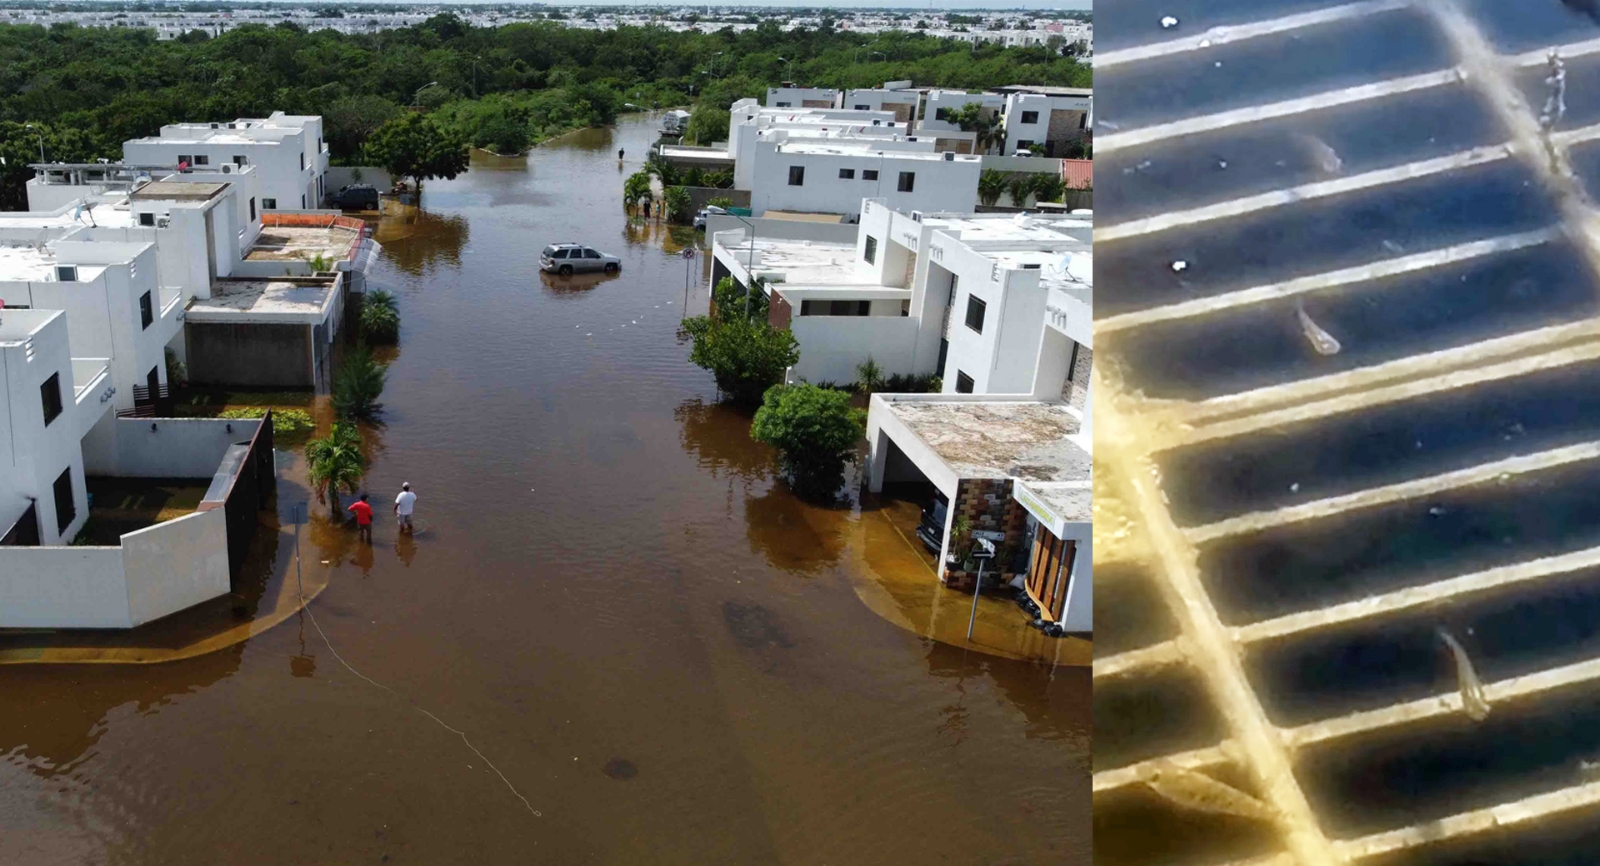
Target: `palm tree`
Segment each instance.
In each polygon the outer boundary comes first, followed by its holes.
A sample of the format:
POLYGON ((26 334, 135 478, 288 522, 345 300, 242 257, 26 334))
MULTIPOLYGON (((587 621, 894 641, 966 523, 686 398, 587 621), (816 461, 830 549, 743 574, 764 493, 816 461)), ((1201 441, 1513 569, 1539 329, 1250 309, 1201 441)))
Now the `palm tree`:
POLYGON ((625 210, 642 207, 647 211, 650 202, 653 197, 650 174, 644 169, 631 175, 626 179, 623 190, 625 210))
POLYGON ((993 169, 983 169, 980 174, 977 189, 980 202, 985 206, 994 206, 1000 196, 1005 190, 1007 182, 1003 172, 993 169))
POLYGON ((1012 177, 1008 185, 1008 190, 1011 196, 1013 206, 1020 208, 1025 207, 1029 195, 1034 191, 1037 175, 1030 173, 1021 173, 1012 177))
POLYGON ((375 361, 370 350, 364 347, 357 347, 339 367, 335 375, 332 399, 333 405, 339 417, 347 419, 372 418, 383 404, 376 402, 383 390, 386 378, 386 368, 375 361))
POLYGON ((968 102, 950 116, 961 130, 975 133, 974 153, 981 154, 987 153, 994 143, 1002 138, 1002 130, 998 127, 996 118, 980 102, 968 102))
POLYGON ((870 354, 863 362, 857 365, 855 369, 857 376, 856 386, 860 393, 870 395, 882 390, 886 386, 882 368, 877 364, 870 354))
POLYGON ((1038 203, 1051 202, 1064 202, 1066 187, 1065 183, 1059 176, 1048 174, 1040 174, 1035 176, 1032 189, 1038 203))
POLYGON ((656 176, 664 187, 678 184, 679 173, 677 168, 658 152, 652 152, 647 159, 645 165, 645 170, 648 174, 656 176))
POLYGON ((309 480, 318 497, 319 502, 331 502, 332 513, 336 517, 341 515, 339 491, 354 493, 357 489, 365 468, 365 458, 361 450, 362 442, 360 433, 352 423, 335 422, 329 436, 312 440, 307 443, 305 452, 309 467, 309 480))

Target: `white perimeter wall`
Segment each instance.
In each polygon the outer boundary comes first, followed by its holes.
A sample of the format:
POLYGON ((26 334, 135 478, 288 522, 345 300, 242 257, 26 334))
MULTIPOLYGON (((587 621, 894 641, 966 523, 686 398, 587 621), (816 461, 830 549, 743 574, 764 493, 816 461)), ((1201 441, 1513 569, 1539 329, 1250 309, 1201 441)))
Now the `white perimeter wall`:
POLYGON ((225 511, 221 507, 208 511, 195 513, 122 536, 121 553, 131 625, 138 625, 228 593, 230 584, 225 511))
POLYGON ((790 376, 814 383, 831 382, 843 385, 856 381, 856 366, 870 357, 882 368, 885 375, 911 373, 919 323, 914 319, 897 315, 849 316, 798 316, 799 307, 797 302, 789 326, 799 345, 800 357, 790 376))
POLYGON ((751 183, 753 213, 758 216, 769 210, 859 215, 863 198, 881 199, 885 206, 899 211, 948 212, 970 213, 976 207, 976 187, 982 164, 975 158, 944 160, 903 158, 891 153, 865 151, 835 154, 779 151, 775 145, 763 142, 756 145, 751 183), (915 174, 912 192, 898 192, 898 179, 901 171, 915 174), (788 182, 790 166, 805 166, 803 184, 795 187, 788 182), (866 170, 878 170, 878 179, 870 181, 862 179, 866 170), (854 179, 840 179, 839 170, 854 169, 854 179))
POLYGON ((123 536, 121 547, 0 547, 0 628, 129 628, 227 593, 229 589, 225 514, 222 508, 189 515, 123 536))
POLYGON ((85 442, 85 470, 91 475, 157 478, 213 478, 230 445, 251 440, 261 422, 253 419, 218 419, 112 418, 97 425, 85 442))

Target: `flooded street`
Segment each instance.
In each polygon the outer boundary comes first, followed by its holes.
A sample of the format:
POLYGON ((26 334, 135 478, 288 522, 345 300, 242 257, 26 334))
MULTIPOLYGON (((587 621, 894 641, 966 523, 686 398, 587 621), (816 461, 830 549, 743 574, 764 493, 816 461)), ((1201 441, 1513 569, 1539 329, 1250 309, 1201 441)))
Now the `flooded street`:
MULTIPOLYGON (((873 569, 924 568, 912 551, 863 546, 876 513, 857 506, 828 510, 798 502, 774 479, 771 452, 748 439, 748 415, 717 405, 711 374, 690 365, 675 332, 684 310, 687 230, 628 224, 619 203, 621 178, 642 166, 655 121, 634 115, 612 130, 585 130, 516 160, 476 157, 468 175, 428 184, 420 218, 379 228, 384 253, 371 284, 396 292, 403 326, 366 481, 382 516, 369 551, 326 522, 326 505, 301 532, 306 581, 327 585, 310 607, 343 661, 395 693, 363 681, 332 656, 310 620, 297 615, 221 652, 159 665, 0 665, 0 863, 937 863, 980 865, 1089 862, 1089 669, 1013 660, 929 640, 875 613, 857 593, 873 569), (586 243, 623 258, 620 277, 554 278, 537 272, 538 250, 556 240, 586 243), (388 505, 404 481, 418 492, 417 537, 398 541, 388 505), (464 733, 475 750, 415 707, 464 733)), ((272 582, 294 579, 290 526, 262 542, 272 582)), ((688 312, 706 308, 702 255, 689 264, 688 312)), ((289 473, 280 487, 280 514, 307 497, 289 473)))

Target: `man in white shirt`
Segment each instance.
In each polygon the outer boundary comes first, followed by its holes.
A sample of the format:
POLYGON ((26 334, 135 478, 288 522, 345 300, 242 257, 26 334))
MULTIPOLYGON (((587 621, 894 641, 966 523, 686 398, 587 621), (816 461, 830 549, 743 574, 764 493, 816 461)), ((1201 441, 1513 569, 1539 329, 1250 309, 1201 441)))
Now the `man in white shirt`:
POLYGON ((411 490, 409 482, 402 484, 402 490, 395 500, 394 511, 398 518, 399 527, 401 532, 413 531, 412 518, 416 496, 411 490))

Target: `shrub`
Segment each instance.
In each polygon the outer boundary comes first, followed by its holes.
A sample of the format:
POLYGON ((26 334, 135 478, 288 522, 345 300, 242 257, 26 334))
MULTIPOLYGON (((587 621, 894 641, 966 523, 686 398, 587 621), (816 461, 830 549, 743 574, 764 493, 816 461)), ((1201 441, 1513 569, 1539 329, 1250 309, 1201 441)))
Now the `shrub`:
MULTIPOLYGON (((313 430, 316 424, 307 412, 301 410, 273 408, 273 433, 276 438, 292 437, 313 430)), ((265 416, 267 409, 263 407, 245 407, 225 410, 216 417, 228 419, 259 419, 265 416)))
POLYGON ((703 186, 703 172, 701 168, 697 167, 691 167, 682 174, 682 185, 689 187, 699 187, 703 186))
POLYGON ((707 205, 719 207, 726 209, 733 207, 733 203, 731 198, 724 196, 719 196, 709 199, 707 205))
POLYGON ((756 412, 751 429, 752 438, 772 446, 779 451, 780 466, 796 490, 802 494, 823 496, 835 493, 842 482, 844 465, 853 459, 857 446, 864 434, 865 412, 850 406, 850 394, 812 385, 778 386, 765 391, 761 408, 756 412))
POLYGON ((859 392, 869 395, 884 389, 885 381, 882 369, 869 354, 866 360, 857 365, 855 369, 857 377, 856 382, 856 387, 859 392))
POLYGON ((994 169, 983 169, 980 174, 977 190, 980 203, 986 206, 994 206, 1006 188, 1007 182, 1004 172, 994 169))
POLYGON ((1038 203, 1050 202, 1057 203, 1064 201, 1066 186, 1059 176, 1046 174, 1036 175, 1032 190, 1038 203))
POLYGON ((683 186, 670 186, 665 188, 663 200, 669 219, 680 223, 689 221, 692 216, 691 210, 692 202, 691 196, 683 186))
POLYGON ((370 350, 358 346, 339 367, 335 375, 332 397, 333 406, 339 417, 349 419, 373 417, 382 406, 378 399, 385 385, 386 375, 385 367, 377 363, 370 350))
POLYGON ((398 314, 392 305, 373 304, 369 301, 362 309, 360 323, 362 337, 369 343, 378 344, 392 344, 398 342, 399 323, 398 314))
POLYGON ((1030 173, 1024 173, 1013 176, 1009 182, 1007 188, 1011 196, 1013 207, 1026 207, 1027 200, 1034 190, 1037 176, 1030 173))
POLYGON ((786 369, 799 360, 797 341, 789 330, 772 328, 765 320, 726 316, 714 320, 701 316, 685 319, 682 330, 694 341, 689 361, 713 373, 718 389, 734 401, 750 404, 760 401, 766 389, 781 381, 786 369))
POLYGON ((721 171, 708 171, 703 174, 702 181, 705 186, 721 189, 728 189, 732 188, 734 179, 732 171, 725 170, 721 171))

